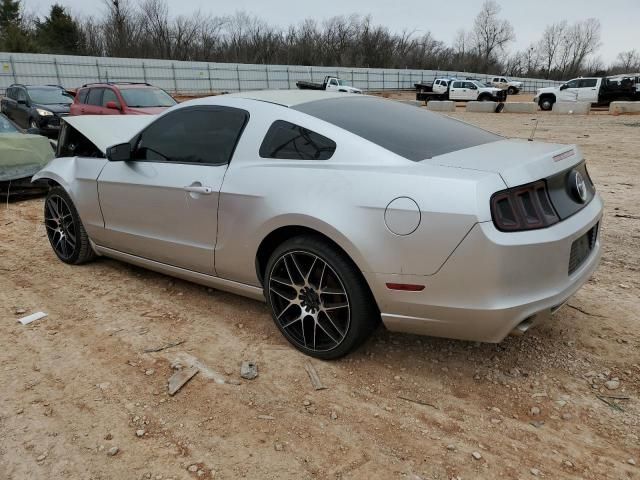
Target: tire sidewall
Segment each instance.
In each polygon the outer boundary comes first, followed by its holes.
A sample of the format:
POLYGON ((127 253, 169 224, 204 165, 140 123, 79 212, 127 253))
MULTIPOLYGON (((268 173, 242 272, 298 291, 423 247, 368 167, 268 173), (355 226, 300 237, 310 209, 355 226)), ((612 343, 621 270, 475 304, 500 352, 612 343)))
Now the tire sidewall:
POLYGON ((73 255, 68 258, 62 258, 54 246, 48 232, 47 233, 47 237, 52 248, 58 259, 67 264, 77 264, 80 257, 81 249, 81 234, 80 234, 82 226, 78 213, 70 197, 64 189, 60 187, 55 187, 50 189, 45 200, 45 215, 46 213, 46 206, 49 199, 54 196, 57 196, 63 199, 67 204, 71 213, 74 225, 74 229, 76 233, 76 244, 73 255))
POLYGON ((368 298, 368 291, 359 278, 359 272, 354 272, 354 267, 342 254, 335 252, 333 248, 326 246, 321 240, 314 237, 301 236, 293 238, 285 242, 274 250, 267 264, 264 279, 264 295, 274 322, 285 338, 296 348, 307 355, 326 360, 340 358, 356 348, 368 335, 373 329, 371 323, 375 325, 374 320, 366 302, 373 302, 372 298, 368 298), (350 309, 349 327, 344 339, 337 347, 326 351, 314 351, 292 341, 277 319, 271 301, 269 292, 270 278, 279 259, 287 253, 302 252, 315 255, 330 266, 338 277, 345 289, 350 309))

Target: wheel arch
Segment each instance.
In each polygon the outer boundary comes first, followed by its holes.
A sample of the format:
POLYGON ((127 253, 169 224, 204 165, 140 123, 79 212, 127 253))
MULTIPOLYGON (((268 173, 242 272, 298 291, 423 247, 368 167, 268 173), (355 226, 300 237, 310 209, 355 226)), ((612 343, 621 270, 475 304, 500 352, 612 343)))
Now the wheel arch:
POLYGON ((363 270, 361 263, 362 261, 358 254, 354 255, 349 252, 354 252, 354 248, 352 244, 347 245, 341 244, 342 242, 334 240, 334 235, 328 232, 324 232, 317 228, 307 226, 301 223, 280 226, 274 229, 263 238, 258 247, 255 259, 256 273, 261 284, 264 278, 266 266, 271 255, 276 248, 281 244, 291 238, 302 235, 311 235, 319 237, 338 250, 348 258, 359 271, 363 270))

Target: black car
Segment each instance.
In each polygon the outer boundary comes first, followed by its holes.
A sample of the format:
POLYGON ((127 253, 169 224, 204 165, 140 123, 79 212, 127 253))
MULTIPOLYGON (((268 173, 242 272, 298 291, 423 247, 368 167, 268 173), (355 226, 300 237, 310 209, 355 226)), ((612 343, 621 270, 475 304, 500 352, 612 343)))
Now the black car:
POLYGON ((70 106, 74 98, 60 86, 29 86, 14 84, 7 88, 6 95, 0 102, 1 111, 18 125, 23 128, 38 128, 45 135, 57 136, 60 126, 60 118, 69 114, 70 106))

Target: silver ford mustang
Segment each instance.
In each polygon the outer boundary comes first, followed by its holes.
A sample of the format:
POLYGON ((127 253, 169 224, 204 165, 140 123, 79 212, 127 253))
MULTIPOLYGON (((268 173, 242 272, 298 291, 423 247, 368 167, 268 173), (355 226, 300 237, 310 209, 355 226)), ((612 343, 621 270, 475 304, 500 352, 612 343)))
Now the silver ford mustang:
POLYGON ((603 205, 589 177, 582 154, 576 146, 510 140, 453 119, 390 100, 373 97, 298 90, 253 92, 205 98, 180 104, 160 116, 118 117, 68 117, 61 132, 57 157, 33 178, 50 185, 43 216, 54 253, 65 263, 80 264, 103 255, 219 289, 266 301, 279 330, 295 347, 312 356, 327 359, 341 357, 361 344, 381 320, 390 330, 497 343, 510 333, 521 333, 559 308, 595 272, 600 256, 599 228, 603 205))

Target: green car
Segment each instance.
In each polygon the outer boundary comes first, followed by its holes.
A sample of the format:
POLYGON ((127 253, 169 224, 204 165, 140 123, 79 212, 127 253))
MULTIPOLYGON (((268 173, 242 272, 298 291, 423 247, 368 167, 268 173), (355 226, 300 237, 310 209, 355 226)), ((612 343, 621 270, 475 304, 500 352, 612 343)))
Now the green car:
POLYGON ((24 132, 17 127, 5 116, 0 113, 0 197, 15 196, 44 192, 43 185, 31 185, 31 177, 52 159, 55 155, 52 145, 48 139, 40 135, 24 132))

